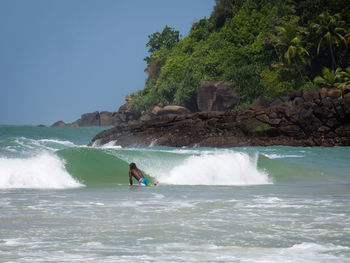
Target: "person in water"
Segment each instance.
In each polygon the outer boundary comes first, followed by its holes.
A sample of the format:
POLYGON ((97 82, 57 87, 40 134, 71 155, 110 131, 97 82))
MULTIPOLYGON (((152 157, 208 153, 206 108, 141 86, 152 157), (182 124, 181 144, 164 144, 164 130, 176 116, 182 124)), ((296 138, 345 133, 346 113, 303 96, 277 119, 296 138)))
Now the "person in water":
POLYGON ((138 181, 140 185, 144 185, 145 186, 149 185, 148 183, 148 179, 143 176, 143 174, 140 169, 137 168, 135 163, 131 163, 129 166, 129 179, 130 185, 133 185, 133 182, 132 177, 133 177, 138 181))
MULTIPOLYGON (((130 163, 129 168, 129 179, 130 185, 133 185, 132 177, 133 177, 138 181, 140 185, 146 186, 150 186, 151 184, 148 183, 148 179, 143 176, 143 174, 140 169, 137 168, 135 163, 130 163)), ((154 186, 158 186, 159 184, 158 182, 154 182, 154 186)))

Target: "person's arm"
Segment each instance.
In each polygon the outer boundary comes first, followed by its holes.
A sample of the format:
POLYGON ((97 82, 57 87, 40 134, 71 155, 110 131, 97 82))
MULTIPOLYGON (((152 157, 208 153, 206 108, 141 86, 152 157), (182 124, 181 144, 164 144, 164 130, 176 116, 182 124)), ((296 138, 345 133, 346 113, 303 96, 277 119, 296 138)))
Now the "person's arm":
POLYGON ((132 174, 130 170, 129 173, 129 182, 131 186, 133 185, 132 178, 132 174))

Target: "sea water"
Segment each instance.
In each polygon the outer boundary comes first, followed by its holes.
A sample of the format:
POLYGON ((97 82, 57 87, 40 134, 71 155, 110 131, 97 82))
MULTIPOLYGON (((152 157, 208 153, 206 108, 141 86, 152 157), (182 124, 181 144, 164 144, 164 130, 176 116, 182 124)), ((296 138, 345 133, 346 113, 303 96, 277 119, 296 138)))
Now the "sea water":
POLYGON ((72 127, 60 127, 0 126, 0 262, 330 262, 350 262, 350 147, 325 148, 319 147, 306 148, 296 147, 244 147, 224 149, 206 148, 171 148, 167 147, 121 148, 114 142, 106 145, 90 147, 86 146, 94 135, 105 128, 97 127, 82 128, 72 127), (149 179, 161 183, 158 187, 128 186, 128 164, 134 161, 149 179))

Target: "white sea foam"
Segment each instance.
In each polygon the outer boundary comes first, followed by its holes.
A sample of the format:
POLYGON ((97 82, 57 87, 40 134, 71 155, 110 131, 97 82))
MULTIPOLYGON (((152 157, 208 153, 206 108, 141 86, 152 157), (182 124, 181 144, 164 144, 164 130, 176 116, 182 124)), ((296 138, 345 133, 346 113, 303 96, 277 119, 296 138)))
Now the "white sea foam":
POLYGON ((119 145, 116 145, 117 140, 112 140, 114 141, 111 141, 105 144, 100 146, 100 148, 107 149, 118 149, 123 148, 119 145))
POLYGON ((92 145, 92 147, 100 147, 101 145, 101 140, 99 139, 97 140, 95 140, 92 145))
POLYGON ((19 246, 25 244, 24 240, 26 239, 22 238, 14 238, 12 239, 3 239, 5 245, 10 246, 19 246))
POLYGON ((0 140, 0 152, 6 153, 8 154, 1 154, 6 157, 7 155, 19 157, 19 156, 24 157, 35 156, 39 154, 44 151, 48 152, 52 152, 69 147, 76 147, 77 145, 70 141, 65 140, 53 139, 34 139, 23 137, 16 137, 14 138, 7 138, 5 142, 0 140), (1 144, 9 144, 6 146, 1 146, 1 144))
POLYGON ((156 146, 158 139, 153 139, 150 144, 149 147, 153 147, 156 146))
POLYGON ((269 158, 270 159, 275 159, 290 158, 301 158, 305 157, 303 155, 287 154, 262 154, 265 156, 269 158))
POLYGON ((74 142, 64 140, 52 139, 41 139, 37 141, 45 143, 50 143, 59 144, 71 147, 73 147, 78 146, 73 143, 74 142))
POLYGON ((113 140, 105 144, 101 144, 100 140, 97 140, 93 142, 92 147, 94 148, 111 149, 119 149, 123 148, 121 146, 116 144, 117 140, 113 140))
POLYGON ((79 187, 84 186, 71 177, 69 173, 65 170, 63 161, 53 154, 47 153, 41 153, 40 155, 29 158, 0 158, 0 189, 21 188, 51 189, 59 189, 79 187))
POLYGON ((145 171, 149 170, 150 174, 162 183, 168 184, 191 185, 243 185, 266 184, 272 183, 266 172, 257 169, 257 157, 251 157, 247 154, 238 152, 226 151, 228 152, 217 152, 213 154, 204 154, 191 156, 185 159, 181 164, 174 167, 168 172, 165 173, 163 169, 156 170, 150 167, 145 167, 145 171))

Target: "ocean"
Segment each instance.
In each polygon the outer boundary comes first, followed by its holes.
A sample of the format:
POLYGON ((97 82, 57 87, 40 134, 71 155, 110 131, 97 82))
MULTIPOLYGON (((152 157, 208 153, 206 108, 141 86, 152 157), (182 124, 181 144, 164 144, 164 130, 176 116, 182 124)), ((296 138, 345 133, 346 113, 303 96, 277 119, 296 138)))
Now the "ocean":
POLYGON ((93 136, 107 127, 60 127, 0 126, 0 262, 246 262, 262 263, 275 262, 350 262, 350 147, 325 148, 321 147, 244 147, 220 149, 212 148, 177 148, 153 146, 142 148, 121 148, 111 143, 106 145, 87 147, 93 136), (159 181, 159 186, 145 187, 128 185, 128 165, 133 161, 152 182, 159 181))

